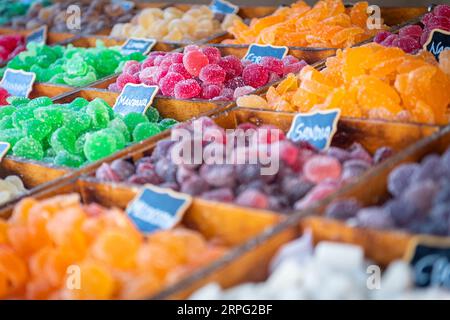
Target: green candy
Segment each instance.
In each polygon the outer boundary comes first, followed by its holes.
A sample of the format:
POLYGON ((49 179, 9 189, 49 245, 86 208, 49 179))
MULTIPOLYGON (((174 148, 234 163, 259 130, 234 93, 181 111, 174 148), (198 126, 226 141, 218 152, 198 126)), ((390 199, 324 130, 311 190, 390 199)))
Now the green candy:
POLYGON ((87 135, 86 140, 84 147, 84 153, 86 157, 89 161, 96 161, 100 159, 104 158, 112 154, 117 151, 116 142, 115 138, 109 134, 110 133, 106 131, 103 130, 93 133, 87 135))
POLYGON ((0 119, 2 119, 7 116, 11 116, 17 109, 13 106, 4 106, 0 108, 0 119))
POLYGON ((40 107, 34 110, 34 117, 39 120, 45 122, 51 126, 53 130, 54 130, 62 125, 63 121, 63 114, 61 109, 57 107, 53 106, 47 106, 45 107, 40 107))
POLYGON ((86 108, 86 113, 91 117, 92 121, 92 128, 95 129, 102 129, 107 127, 109 122, 110 121, 109 116, 108 108, 111 108, 102 100, 97 98, 90 102, 86 108))
POLYGON ((131 136, 128 130, 128 128, 124 121, 120 117, 116 117, 109 123, 108 127, 111 128, 118 130, 122 133, 126 142, 130 142, 131 140, 131 136))
POLYGON ((133 131, 133 140, 134 142, 138 142, 144 140, 157 134, 161 132, 161 131, 158 125, 154 123, 139 123, 135 128, 133 131))
POLYGON ((18 141, 24 137, 22 130, 14 128, 10 129, 0 130, 0 141, 10 143, 11 146, 14 146, 18 141))
POLYGON ((149 121, 147 117, 140 113, 131 112, 131 113, 126 114, 123 119, 130 133, 131 134, 132 134, 136 126, 141 123, 148 123, 149 121))
POLYGON ((120 130, 112 128, 111 128, 104 129, 104 133, 105 132, 113 137, 115 137, 114 138, 116 142, 116 149, 118 150, 123 149, 126 145, 126 141, 124 136, 120 130))
POLYGON ((179 123, 175 120, 170 118, 168 118, 161 120, 158 124, 158 125, 161 131, 163 131, 170 128, 176 124, 179 123))
POLYGON ((66 151, 74 154, 75 152, 75 148, 76 136, 73 131, 66 127, 62 127, 58 129, 51 135, 50 143, 51 147, 56 151, 54 152, 66 151))
POLYGON ((150 122, 158 122, 159 118, 160 120, 160 115, 157 109, 153 107, 149 107, 151 108, 148 108, 145 114, 150 122))
POLYGON ((6 100, 9 104, 16 107, 19 106, 26 104, 28 104, 31 100, 28 98, 24 97, 12 96, 11 96, 6 99, 6 100))
POLYGON ((82 157, 75 155, 69 153, 64 151, 62 151, 57 153, 55 158, 54 159, 54 164, 58 166, 73 167, 75 168, 81 166, 85 160, 82 157))
POLYGON ((89 101, 83 98, 79 97, 75 98, 69 105, 69 108, 79 110, 85 107, 89 104, 89 101))
POLYGON ((46 123, 36 119, 29 119, 31 120, 26 120, 22 122, 22 128, 26 136, 31 137, 38 141, 40 141, 44 139, 48 136, 49 136, 52 131, 52 130, 51 126, 46 123))
POLYGON ((34 115, 34 111, 35 109, 34 107, 30 107, 26 106, 28 107, 21 107, 16 110, 12 115, 12 119, 14 127, 17 128, 22 128, 22 122, 31 119, 33 119, 34 115))
POLYGON ((5 115, 0 121, 0 130, 9 129, 14 128, 12 118, 13 117, 9 115, 5 115))
POLYGON ((69 110, 65 110, 63 113, 63 126, 65 126, 69 128, 77 135, 78 135, 86 131, 90 128, 91 124, 91 118, 88 114, 69 110))
POLYGON ((14 156, 30 159, 39 160, 43 159, 44 155, 44 152, 41 144, 36 140, 30 137, 25 137, 21 139, 14 145, 14 146, 12 150, 14 156))
POLYGON ((32 100, 26 105, 29 107, 41 107, 48 106, 52 105, 52 100, 48 97, 40 97, 32 100))

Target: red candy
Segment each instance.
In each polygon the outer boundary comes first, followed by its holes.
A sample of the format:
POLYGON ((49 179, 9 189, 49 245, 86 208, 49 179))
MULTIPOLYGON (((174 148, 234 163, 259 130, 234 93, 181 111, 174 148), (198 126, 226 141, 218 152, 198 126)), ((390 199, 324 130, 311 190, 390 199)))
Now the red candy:
POLYGON ((182 63, 175 63, 170 66, 168 71, 171 72, 173 72, 181 74, 185 79, 189 79, 192 78, 192 77, 188 71, 186 69, 182 63))
POLYGON ((177 73, 172 72, 168 72, 166 76, 165 76, 160 80, 158 84, 160 89, 163 94, 169 96, 173 96, 174 94, 174 89, 176 84, 184 80, 183 76, 177 73))
POLYGON ((221 54, 219 50, 219 49, 212 47, 201 48, 201 52, 206 55, 210 64, 214 64, 218 62, 221 58, 221 54))
POLYGON ((7 90, 1 87, 0 88, 0 106, 7 105, 8 105, 8 102, 6 100, 10 95, 7 90))
POLYGON ((226 73, 224 69, 218 65, 216 64, 209 64, 202 68, 199 75, 199 79, 203 81, 204 83, 209 84, 222 84, 225 80, 226 73))
POLYGON ((284 72, 283 71, 283 66, 284 66, 282 61, 276 58, 272 57, 263 57, 260 64, 265 67, 265 68, 271 72, 275 73, 279 76, 282 76, 284 72))
POLYGON ((178 82, 175 86, 174 91, 175 98, 180 99, 190 99, 196 97, 200 95, 202 89, 201 88, 197 81, 193 79, 189 79, 178 82))
POLYGON ((219 85, 211 84, 207 84, 202 86, 202 94, 201 98, 209 100, 221 95, 220 94, 222 89, 221 88, 219 85))
POLYGON ((0 36, 0 63, 4 63, 6 61, 11 59, 19 53, 25 50, 25 48, 26 50, 24 37, 19 35, 7 35, 3 36, 0 36))
POLYGON ((269 74, 268 70, 264 67, 260 65, 256 64, 253 64, 246 67, 245 68, 242 73, 243 79, 246 85, 256 88, 263 86, 268 83, 269 78, 269 74))
POLYGON ((183 64, 187 71, 193 76, 197 77, 200 73, 201 69, 207 65, 208 65, 209 61, 207 56, 206 55, 199 51, 193 51, 186 52, 183 58, 183 64))

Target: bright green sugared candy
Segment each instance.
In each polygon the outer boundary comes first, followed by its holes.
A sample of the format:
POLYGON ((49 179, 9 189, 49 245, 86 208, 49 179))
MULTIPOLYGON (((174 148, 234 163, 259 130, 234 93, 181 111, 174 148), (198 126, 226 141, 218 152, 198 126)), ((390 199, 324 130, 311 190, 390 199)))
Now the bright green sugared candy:
POLYGON ((148 123, 149 121, 147 117, 140 113, 131 112, 131 113, 126 114, 123 119, 130 133, 131 134, 132 134, 136 126, 141 123, 148 123))
POLYGON ((82 157, 75 155, 69 153, 64 151, 60 151, 62 152, 58 152, 54 159, 54 164, 58 166, 73 167, 77 167, 81 166, 84 162, 85 161, 82 157))
POLYGON ((25 136, 28 136, 33 138, 38 141, 40 141, 44 139, 49 136, 52 131, 52 129, 50 125, 46 123, 36 119, 30 119, 22 122, 22 126, 23 130, 25 136))
POLYGON ((52 100, 48 97, 38 97, 40 98, 36 98, 28 102, 27 106, 30 107, 41 107, 48 106, 52 105, 52 100))
POLYGON ((32 107, 25 106, 19 108, 12 114, 12 118, 13 124, 15 128, 22 128, 22 122, 30 119, 33 119, 34 115, 34 109, 36 108, 32 107))
POLYGON ((13 106, 19 106, 24 104, 28 104, 28 102, 32 101, 28 98, 24 97, 13 96, 11 96, 6 99, 9 104, 13 106))
POLYGON ((97 98, 90 102, 86 108, 86 113, 91 117, 92 123, 92 128, 95 129, 102 129, 107 127, 110 120, 108 108, 111 108, 102 100, 97 98))
POLYGON ((86 157, 89 161, 95 161, 101 159, 110 155, 114 153, 117 149, 117 144, 115 138, 108 131, 104 130, 100 130, 100 131, 92 133, 87 135, 86 140, 84 147, 84 153, 86 157))
POLYGON ((13 149, 13 155, 19 157, 37 160, 41 160, 44 156, 44 152, 41 144, 36 140, 30 137, 25 137, 21 139, 14 145, 13 149))
POLYGON ((170 118, 168 118, 161 120, 158 124, 158 125, 161 131, 163 131, 170 128, 176 124, 179 123, 175 120, 170 118))
POLYGON ((89 101, 83 98, 79 97, 77 97, 69 104, 69 108, 73 109, 74 110, 78 111, 89 104, 89 101))
POLYGON ((7 115, 2 118, 1 117, 0 124, 0 130, 9 129, 13 128, 14 127, 13 125, 12 116, 8 115, 7 115))
POLYGON ((116 142, 116 149, 118 150, 123 149, 126 145, 126 141, 124 136, 120 130, 113 128, 108 128, 103 130, 101 131, 103 131, 112 136, 113 136, 116 142))
POLYGON ((4 106, 0 108, 0 119, 2 119, 6 116, 11 116, 17 109, 13 106, 4 106))
POLYGON ((61 109, 61 108, 56 107, 52 106, 46 106, 42 107, 39 107, 34 110, 34 117, 39 120, 45 122, 51 126, 53 130, 54 130, 62 125, 63 121, 63 113, 61 109))
POLYGON ((51 146, 57 153, 61 151, 66 151, 71 153, 75 153, 75 143, 77 138, 74 132, 70 129, 66 127, 61 127, 56 130, 51 136, 50 143, 51 146))
POLYGON ((139 123, 135 128, 133 131, 133 140, 134 142, 138 142, 144 140, 161 132, 157 123, 139 123))
POLYGON ((131 140, 131 136, 128 130, 128 128, 124 121, 123 121, 121 117, 116 117, 109 123, 108 127, 111 128, 118 130, 122 133, 126 142, 130 142, 131 140))
POLYGON ((10 143, 11 146, 14 146, 18 141, 24 137, 22 130, 14 128, 12 128, 10 129, 1 130, 0 133, 0 141, 10 143))
POLYGON ((10 61, 5 68, 0 70, 0 75, 8 68, 34 72, 36 75, 36 82, 47 82, 79 87, 87 85, 108 75, 112 75, 119 65, 125 61, 132 60, 142 61, 146 57, 139 53, 135 53, 127 55, 122 54, 119 47, 105 47, 102 43, 98 43, 96 47, 92 48, 74 47, 71 44, 66 47, 60 46, 49 46, 30 42, 27 46, 27 50, 19 54, 10 61))
POLYGON ((63 115, 63 126, 65 126, 71 129, 77 135, 82 133, 88 130, 91 126, 91 117, 86 113, 78 111, 64 110, 63 115))
POLYGON ((157 109, 153 107, 151 107, 147 109, 146 114, 147 117, 150 122, 157 122, 159 121, 160 117, 159 113, 157 109))

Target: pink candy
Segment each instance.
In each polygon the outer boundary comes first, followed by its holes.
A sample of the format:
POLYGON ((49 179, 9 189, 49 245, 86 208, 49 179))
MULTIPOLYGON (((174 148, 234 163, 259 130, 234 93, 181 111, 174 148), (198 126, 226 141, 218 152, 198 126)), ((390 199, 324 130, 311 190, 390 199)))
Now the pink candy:
POLYGON ((194 98, 200 95, 202 89, 201 88, 197 81, 193 79, 186 79, 188 80, 183 80, 177 83, 174 88, 174 92, 175 98, 180 99, 189 99, 194 98))
POLYGON ((319 183, 324 180, 330 179, 333 180, 340 178, 342 169, 339 161, 332 157, 317 155, 318 156, 311 157, 305 164, 303 168, 305 176, 308 180, 315 183, 319 183))
POLYGON ((193 76, 197 77, 200 73, 201 69, 207 65, 208 65, 209 61, 207 56, 201 52, 193 50, 186 53, 185 54, 183 58, 183 64, 187 71, 193 76))
POLYGON ((165 76, 160 80, 158 84, 162 93, 167 96, 173 96, 174 94, 174 89, 176 84, 184 80, 183 76, 177 73, 172 72, 168 72, 166 76, 165 76))
POLYGON ((269 77, 269 72, 264 66, 256 64, 252 64, 244 68, 243 73, 243 75, 242 73, 243 79, 246 85, 256 88, 263 86, 268 83, 269 77))

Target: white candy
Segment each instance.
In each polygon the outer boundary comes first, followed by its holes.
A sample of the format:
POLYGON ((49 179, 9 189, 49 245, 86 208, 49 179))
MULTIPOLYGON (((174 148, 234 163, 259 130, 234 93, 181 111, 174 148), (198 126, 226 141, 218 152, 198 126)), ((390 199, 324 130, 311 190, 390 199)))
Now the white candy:
POLYGON ((361 247, 358 246, 324 241, 319 243, 315 249, 315 258, 318 263, 330 266, 330 267, 345 271, 352 271, 360 269, 363 264, 364 258, 364 253, 361 247))

